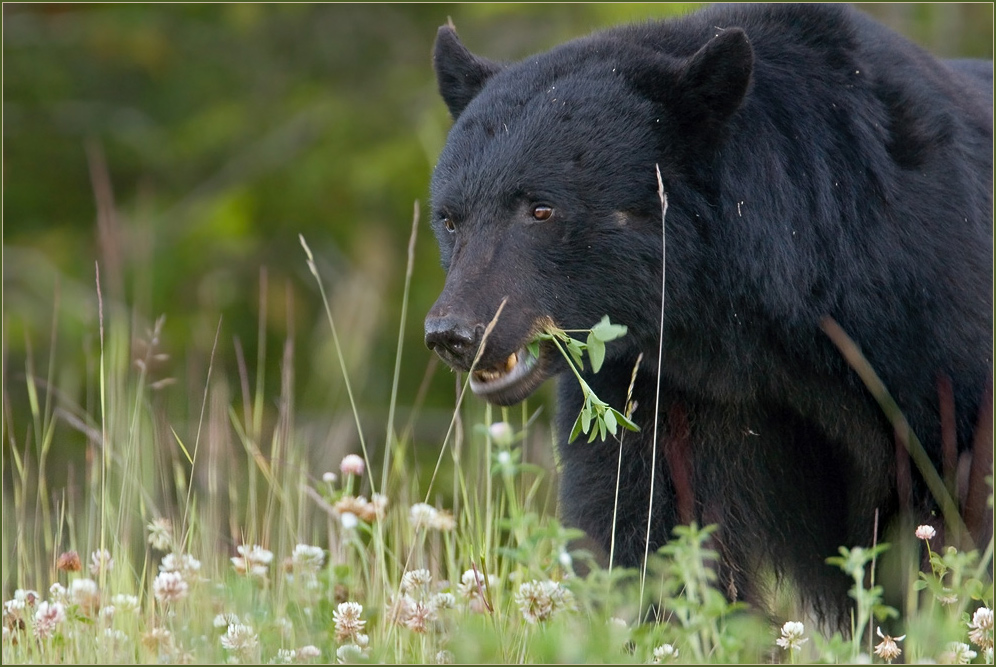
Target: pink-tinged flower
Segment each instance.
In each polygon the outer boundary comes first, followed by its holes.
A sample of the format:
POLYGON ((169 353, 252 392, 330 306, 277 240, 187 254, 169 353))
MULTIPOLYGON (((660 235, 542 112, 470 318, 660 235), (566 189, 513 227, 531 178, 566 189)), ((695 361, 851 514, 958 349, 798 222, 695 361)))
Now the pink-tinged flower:
POLYGON ((431 627, 432 622, 436 620, 437 616, 435 610, 432 606, 422 602, 415 602, 411 609, 409 616, 405 622, 405 624, 411 631, 422 634, 426 634, 431 627))
POLYGON ((876 627, 876 633, 883 640, 875 647, 874 652, 889 663, 890 663, 901 655, 902 651, 898 646, 898 642, 904 640, 906 636, 905 634, 899 637, 893 637, 883 634, 880 628, 876 627))
POLYGON ((985 607, 980 607, 974 613, 972 620, 968 625, 969 629, 969 639, 981 648, 987 650, 993 648, 993 638, 994 616, 993 610, 985 607))
POLYGON ((46 601, 39 604, 34 619, 34 633, 37 638, 41 640, 45 640, 53 635, 59 625, 66 620, 66 615, 65 610, 62 604, 57 602, 50 604, 46 601))
POLYGON ((936 531, 932 526, 928 525, 921 525, 916 528, 915 532, 915 536, 919 539, 923 540, 928 541, 932 539, 936 536, 936 531))
POLYGON ((61 554, 60 555, 57 560, 57 569, 62 571, 71 572, 78 572, 82 570, 82 563, 78 553, 75 551, 68 551, 61 554))
POLYGON ((324 473, 322 477, 323 481, 328 484, 332 484, 337 481, 337 475, 333 472, 329 471, 324 473))
POLYGON ((178 572, 161 572, 155 579, 153 583, 153 592, 156 599, 161 603, 167 603, 176 602, 186 597, 189 591, 189 584, 184 580, 183 575, 178 572))
POLYGON ((90 571, 93 576, 99 576, 102 571, 108 572, 112 570, 114 565, 114 561, 108 550, 99 550, 91 553, 91 558, 90 571))
POLYGON ((365 470, 365 463, 362 457, 355 454, 349 454, 344 457, 340 464, 340 470, 345 475, 353 475, 362 476, 365 470))
POLYGON ((360 618, 363 608, 359 603, 348 601, 339 604, 333 614, 333 620, 336 632, 335 631, 336 642, 343 643, 349 639, 353 638, 363 630, 366 621, 360 618))

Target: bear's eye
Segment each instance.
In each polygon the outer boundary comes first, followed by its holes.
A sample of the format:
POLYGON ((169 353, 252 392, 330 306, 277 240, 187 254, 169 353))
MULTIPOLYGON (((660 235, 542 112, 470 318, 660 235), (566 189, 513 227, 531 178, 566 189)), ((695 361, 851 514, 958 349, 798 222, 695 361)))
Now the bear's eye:
POLYGON ((451 233, 455 232, 455 224, 452 219, 448 216, 444 216, 442 220, 443 225, 447 232, 451 233))
POLYGON ((545 205, 534 205, 531 210, 532 217, 537 221, 546 221, 553 215, 553 208, 545 205))

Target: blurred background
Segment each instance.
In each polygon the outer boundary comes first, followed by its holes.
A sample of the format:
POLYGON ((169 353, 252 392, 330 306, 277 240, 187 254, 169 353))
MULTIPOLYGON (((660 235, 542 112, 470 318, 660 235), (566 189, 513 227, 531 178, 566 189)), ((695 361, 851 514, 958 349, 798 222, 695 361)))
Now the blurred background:
MULTIPOLYGON (((402 342, 396 431, 407 425, 415 457, 433 465, 454 409, 454 375, 434 362, 422 342, 422 319, 444 283, 435 243, 426 221, 429 177, 451 121, 436 92, 430 56, 436 28, 451 18, 471 51, 494 59, 511 61, 606 25, 689 11, 688 4, 3 4, 3 276, 4 490, 9 489, 11 446, 17 446, 19 466, 39 453, 32 384, 60 407, 45 440, 49 490, 61 489, 82 477, 94 429, 99 429, 100 323, 124 322, 131 361, 144 359, 157 413, 182 437, 192 439, 209 385, 208 409, 221 412, 261 399, 262 431, 274 428, 282 397, 292 389, 296 434, 318 477, 357 447, 355 428, 322 302, 297 235, 305 236, 323 278, 373 460, 381 456, 399 341, 408 246, 415 209, 421 214, 402 342)), ((859 6, 938 55, 993 58, 992 3, 888 4, 859 6)), ((528 453, 531 459, 552 468, 549 446, 528 453)), ((531 403, 530 414, 550 402, 549 386, 531 403)), ((159 447, 175 446, 175 438, 153 429, 159 447)))

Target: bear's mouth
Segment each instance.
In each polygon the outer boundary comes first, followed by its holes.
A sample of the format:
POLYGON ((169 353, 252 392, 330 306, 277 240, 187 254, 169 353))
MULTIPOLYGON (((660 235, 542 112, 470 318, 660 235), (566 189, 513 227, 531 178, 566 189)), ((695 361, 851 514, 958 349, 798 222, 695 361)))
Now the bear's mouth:
POLYGON ((471 374, 469 382, 471 389, 475 395, 497 405, 511 405, 523 400, 536 390, 548 376, 548 344, 542 342, 539 346, 525 346, 512 353, 498 366, 474 370, 471 374))

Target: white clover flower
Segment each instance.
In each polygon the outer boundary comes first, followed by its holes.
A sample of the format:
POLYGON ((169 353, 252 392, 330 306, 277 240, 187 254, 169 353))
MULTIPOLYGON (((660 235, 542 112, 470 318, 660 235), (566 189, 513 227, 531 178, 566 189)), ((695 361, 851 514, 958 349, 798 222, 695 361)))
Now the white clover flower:
POLYGON ((652 660, 654 664, 659 664, 676 660, 679 656, 679 651, 671 644, 666 643, 653 648, 653 656, 652 660))
POLYGON ((251 626, 243 624, 234 624, 228 626, 226 633, 220 637, 220 641, 223 648, 231 652, 243 660, 251 659, 254 655, 258 646, 258 637, 251 626))
POLYGON ((156 518, 146 526, 149 534, 147 539, 150 546, 159 551, 166 551, 170 546, 172 542, 172 526, 169 519, 161 518, 156 518))
POLYGON ((437 652, 434 657, 435 664, 453 664, 455 661, 455 656, 448 650, 444 649, 437 652))
POLYGON ((573 595, 558 582, 548 580, 542 581, 533 580, 520 585, 519 589, 515 596, 515 600, 525 620, 529 623, 534 624, 546 621, 562 610, 574 608, 573 595))
POLYGON ((41 640, 47 639, 53 635, 58 626, 67 620, 64 606, 57 602, 51 604, 46 601, 40 603, 37 608, 34 619, 34 626, 33 630, 36 637, 41 640))
POLYGON ((140 609, 139 597, 126 594, 115 594, 111 600, 114 607, 120 611, 130 613, 137 613, 140 609))
POLYGON ((201 562, 189 554, 185 554, 169 553, 163 557, 159 568, 161 572, 175 572, 179 573, 186 579, 194 580, 201 567, 201 562))
POLYGON ((93 552, 91 555, 90 571, 93 576, 97 576, 103 571, 110 572, 114 566, 114 560, 108 550, 103 549, 93 552))
POLYGON ((340 524, 344 530, 349 531, 355 529, 358 524, 358 519, 356 515, 351 512, 343 512, 340 516, 340 524))
POLYGON ((355 454, 349 454, 344 457, 340 464, 340 471, 345 475, 353 475, 362 476, 365 470, 365 463, 363 458, 355 454))
POLYGON ((417 530, 424 528, 429 528, 435 520, 438 512, 435 507, 425 503, 416 503, 410 507, 410 520, 414 529, 417 530))
POLYGON ((363 648, 355 644, 347 643, 339 647, 336 651, 336 656, 338 664, 349 664, 363 662, 366 660, 366 653, 363 648))
POLYGON ((942 664, 967 664, 973 660, 978 654, 966 644, 958 642, 950 642, 947 646, 944 652, 938 657, 938 661, 942 664))
POLYGON ((67 602, 67 592, 64 586, 58 582, 54 582, 49 589, 49 599, 53 602, 60 602, 64 603, 67 602))
POLYGON ((905 634, 899 637, 894 638, 888 635, 883 634, 880 627, 876 627, 876 633, 883 640, 875 647, 874 652, 889 663, 890 663, 901 655, 902 651, 898 646, 898 642, 904 640, 906 636, 905 634))
POLYGON ((436 515, 430 523, 430 528, 438 531, 445 532, 453 531, 456 527, 456 521, 451 512, 444 510, 437 510, 436 515))
POLYGON ((297 654, 296 650, 290 649, 278 649, 278 650, 275 662, 279 664, 290 664, 296 661, 297 654))
POLYGON ((226 631, 229 626, 242 624, 240 618, 235 613, 222 613, 215 616, 212 622, 213 627, 217 629, 225 629, 226 631))
POLYGON ((171 631, 161 627, 154 627, 143 635, 142 639, 142 643, 148 647, 151 651, 168 651, 171 649, 173 640, 171 631))
POLYGON ((383 519, 386 514, 387 507, 389 503, 389 499, 386 495, 379 493, 373 493, 370 502, 370 506, 374 518, 379 519, 383 519))
POLYGON ((483 596, 487 595, 488 589, 498 585, 499 581, 497 575, 488 574, 486 582, 484 575, 473 568, 464 572, 457 587, 457 596, 466 603, 472 612, 481 613, 488 611, 488 604, 483 596))
POLYGON ((236 548, 240 556, 230 558, 235 570, 240 574, 247 574, 250 576, 262 579, 266 577, 269 569, 269 566, 273 559, 273 553, 268 550, 257 545, 245 546, 247 545, 241 545, 236 548))
POLYGON ((83 609, 89 611, 94 611, 99 607, 100 594, 98 584, 93 580, 86 578, 74 579, 70 584, 68 592, 68 597, 70 602, 79 606, 83 609))
POLYGON ((321 651, 315 645, 307 645, 297 649, 297 654, 298 660, 302 661, 316 659, 321 656, 321 651))
POLYGON ((120 629, 106 628, 101 636, 101 643, 113 645, 125 643, 129 641, 129 635, 120 629))
POLYGON ((323 483, 324 482, 328 484, 332 484, 336 482, 338 478, 334 472, 328 471, 322 474, 323 483))
POLYGON ((805 631, 804 624, 800 622, 789 621, 784 624, 781 629, 781 637, 776 640, 776 644, 780 647, 786 650, 797 650, 809 639, 802 637, 805 631))
POLYGON ((401 592, 409 594, 413 594, 417 592, 422 593, 426 592, 431 582, 431 573, 426 569, 418 569, 405 572, 401 581, 401 592))
POLYGON ((325 555, 323 549, 320 547, 303 544, 299 544, 295 546, 292 555, 292 563, 295 569, 304 571, 317 572, 324 565, 325 555))
POLYGON ((99 610, 98 617, 99 619, 108 622, 112 621, 113 618, 117 611, 116 607, 113 605, 106 605, 99 610))
POLYGON ((968 635, 970 640, 984 650, 993 649, 993 637, 994 615, 993 610, 986 607, 980 607, 974 612, 972 621, 968 623, 969 631, 968 635))
POLYGON ((456 603, 455 595, 447 592, 440 592, 433 595, 429 600, 429 605, 435 610, 451 609, 455 607, 456 603))
POLYGON ((13 626, 22 618, 26 605, 24 601, 15 599, 6 600, 3 605, 3 619, 5 624, 13 626))
POLYGON ((153 590, 154 596, 159 602, 164 604, 179 601, 186 597, 189 591, 189 586, 180 572, 161 572, 153 582, 153 590))
POLYGON ((333 620, 336 631, 336 641, 342 643, 349 639, 354 637, 362 631, 366 622, 360 618, 363 608, 361 604, 354 602, 348 601, 339 604, 333 614, 333 620))
POLYGON ((928 525, 921 525, 916 528, 915 532, 915 536, 919 539, 923 540, 928 541, 934 538, 936 534, 935 530, 932 526, 928 525))

